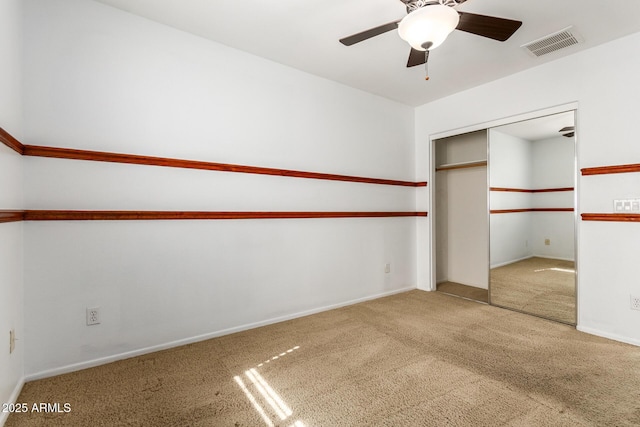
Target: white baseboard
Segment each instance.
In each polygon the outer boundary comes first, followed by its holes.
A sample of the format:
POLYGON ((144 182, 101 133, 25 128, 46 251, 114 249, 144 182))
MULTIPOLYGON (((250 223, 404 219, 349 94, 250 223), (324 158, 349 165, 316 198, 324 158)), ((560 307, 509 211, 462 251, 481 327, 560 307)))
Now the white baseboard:
MULTIPOLYGON (((19 396, 25 383, 25 378, 22 376, 12 392, 8 401, 2 403, 16 403, 19 396)), ((10 414, 7 412, 0 412, 0 427, 4 426, 10 414)))
POLYGON ((597 329, 587 327, 583 327, 579 325, 575 327, 579 331, 609 339, 629 344, 637 346, 640 346, 640 340, 630 338, 606 332, 601 331, 597 329))
POLYGON ((176 347, 206 340, 259 327, 281 322, 322 312, 367 301, 405 292, 416 289, 416 286, 412 286, 339 303, 308 310, 266 320, 208 333, 170 342, 91 360, 42 371, 26 375, 23 382, 36 380, 94 367, 113 362, 176 347))
POLYGON ((534 255, 529 255, 521 258, 507 261, 496 264, 491 265, 489 269, 492 269, 500 267, 514 263, 526 260, 534 257, 541 258, 556 260, 569 261, 574 261, 576 260, 570 258, 554 257, 545 255, 541 255, 533 254, 534 255))
POLYGON ((527 255, 527 256, 520 258, 507 261, 495 264, 490 265, 490 269, 492 269, 500 267, 525 260, 533 257, 536 255, 527 255))

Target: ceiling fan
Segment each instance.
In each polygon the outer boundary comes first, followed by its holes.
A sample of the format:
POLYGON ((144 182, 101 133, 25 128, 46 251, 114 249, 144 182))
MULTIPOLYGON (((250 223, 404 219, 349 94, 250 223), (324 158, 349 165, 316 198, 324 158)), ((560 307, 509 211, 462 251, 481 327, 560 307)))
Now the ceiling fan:
POLYGON ((400 37, 411 45, 407 68, 427 63, 429 51, 439 46, 454 29, 459 30, 500 41, 505 41, 513 35, 523 22, 508 19, 457 11, 454 7, 468 0, 400 0, 405 4, 408 15, 401 19, 363 31, 338 40, 347 47, 395 29, 398 29, 400 37))
POLYGON ((559 132, 565 137, 571 137, 575 136, 575 127, 573 126, 568 126, 563 128, 558 131, 559 132))

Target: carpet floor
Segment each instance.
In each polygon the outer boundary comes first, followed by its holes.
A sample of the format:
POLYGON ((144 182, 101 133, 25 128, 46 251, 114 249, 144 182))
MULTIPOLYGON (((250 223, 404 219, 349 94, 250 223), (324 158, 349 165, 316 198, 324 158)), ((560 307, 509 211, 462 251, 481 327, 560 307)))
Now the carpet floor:
POLYGON ((558 260, 538 257, 533 257, 528 259, 492 269, 490 284, 491 293, 490 298, 492 304, 521 311, 571 324, 576 324, 575 265, 573 261, 558 260))
POLYGON ((326 312, 76 372, 26 383, 18 400, 25 403, 50 402, 69 403, 70 413, 30 412, 10 415, 6 426, 273 426, 291 427, 390 426, 640 426, 640 348, 582 333, 570 326, 438 293, 415 290, 326 312))
POLYGON ((489 290, 448 281, 437 284, 437 291, 442 292, 446 294, 467 298, 472 300, 481 302, 488 303, 488 291, 489 290))

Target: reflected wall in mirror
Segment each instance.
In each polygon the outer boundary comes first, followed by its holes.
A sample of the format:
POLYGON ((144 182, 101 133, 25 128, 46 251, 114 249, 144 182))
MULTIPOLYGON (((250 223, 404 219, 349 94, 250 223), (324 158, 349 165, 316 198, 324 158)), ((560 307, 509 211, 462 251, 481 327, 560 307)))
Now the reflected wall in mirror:
POLYGON ((490 239, 490 300, 491 304, 570 324, 576 324, 575 235, 574 193, 575 181, 575 138, 572 132, 576 114, 572 111, 489 129, 490 239))

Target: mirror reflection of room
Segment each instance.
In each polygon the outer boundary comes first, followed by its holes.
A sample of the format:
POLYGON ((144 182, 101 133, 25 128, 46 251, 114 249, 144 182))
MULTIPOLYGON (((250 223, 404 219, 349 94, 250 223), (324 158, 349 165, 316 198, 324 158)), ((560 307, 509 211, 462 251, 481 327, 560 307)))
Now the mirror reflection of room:
POLYGON ((560 114, 490 129, 489 133, 490 231, 490 300, 492 304, 571 324, 576 324, 575 263, 575 226, 574 201, 575 161, 574 112, 560 114))

